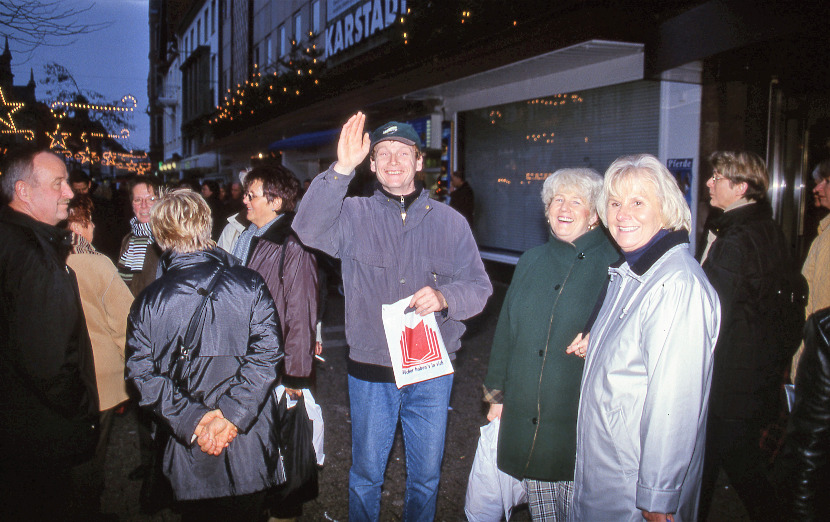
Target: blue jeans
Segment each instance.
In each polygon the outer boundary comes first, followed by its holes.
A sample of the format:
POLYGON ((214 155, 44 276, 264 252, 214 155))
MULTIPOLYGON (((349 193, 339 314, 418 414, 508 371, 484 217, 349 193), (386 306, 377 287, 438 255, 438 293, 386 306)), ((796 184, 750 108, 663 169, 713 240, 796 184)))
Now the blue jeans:
POLYGON ((379 520, 381 491, 386 467, 399 418, 402 426, 407 471, 403 521, 432 521, 435 515, 441 463, 443 455, 449 401, 453 378, 452 374, 407 386, 399 390, 394 383, 375 383, 348 377, 352 431, 352 464, 349 477, 349 521, 375 521, 379 520))

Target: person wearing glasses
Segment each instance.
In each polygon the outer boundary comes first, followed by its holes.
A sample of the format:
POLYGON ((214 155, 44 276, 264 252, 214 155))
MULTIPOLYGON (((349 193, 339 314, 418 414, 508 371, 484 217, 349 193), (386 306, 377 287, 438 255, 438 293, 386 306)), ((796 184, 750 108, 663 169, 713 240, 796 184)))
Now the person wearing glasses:
MULTIPOLYGON (((156 243, 149 225, 151 210, 159 195, 159 190, 154 181, 145 177, 135 177, 127 183, 134 215, 130 222, 131 231, 123 238, 119 256, 116 266, 121 277, 134 297, 138 296, 146 287, 156 279, 157 268, 161 252, 156 243)), ((136 409, 141 464, 134 469, 128 475, 131 480, 143 480, 145 489, 150 486, 149 477, 152 467, 154 449, 152 435, 152 416, 140 409, 136 409)), ((142 495, 142 511, 152 512, 155 508, 146 504, 142 495)))
POLYGON ((131 230, 122 241, 117 267, 122 278, 131 291, 135 297, 148 285, 156 279, 156 270, 160 253, 149 226, 150 214, 153 205, 158 197, 158 187, 155 182, 143 177, 135 177, 128 184, 134 216, 130 221, 131 230))
POLYGON ((714 172, 707 182, 711 206, 724 210, 723 214, 714 219, 701 260, 702 268, 719 296, 723 318, 716 347, 711 390, 699 519, 706 521, 719 469, 723 469, 753 520, 779 520, 779 503, 766 468, 769 458, 760 447, 763 430, 775 423, 779 414, 782 377, 801 337, 796 330, 803 321, 793 316, 788 300, 791 286, 798 276, 786 239, 773 218, 771 206, 767 199, 769 180, 764 161, 754 153, 743 151, 717 151, 708 158, 714 172))
MULTIPOLYGON (((320 354, 323 346, 316 342, 318 299, 317 263, 314 255, 303 246, 291 228, 299 189, 299 182, 291 171, 282 165, 264 164, 252 169, 244 178, 243 201, 246 211, 245 216, 250 223, 241 233, 229 251, 246 266, 261 274, 274 300, 282 333, 284 353, 283 365, 280 371, 280 382, 292 398, 302 396, 302 389, 310 388, 314 353, 320 354)), ((291 502, 268 502, 271 515, 280 519, 302 516, 302 505, 291 502)))

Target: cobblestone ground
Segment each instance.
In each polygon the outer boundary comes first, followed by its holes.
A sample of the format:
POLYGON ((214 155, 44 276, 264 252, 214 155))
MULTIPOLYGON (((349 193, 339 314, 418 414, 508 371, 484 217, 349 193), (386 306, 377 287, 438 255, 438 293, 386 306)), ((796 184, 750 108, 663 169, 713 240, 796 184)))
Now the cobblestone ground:
MULTIPOLYGON (((471 467, 478 438, 478 428, 485 423, 485 407, 481 401, 481 384, 486 372, 490 346, 506 286, 495 282, 495 292, 483 313, 467 323, 468 331, 455 363, 455 374, 436 520, 445 521, 464 521, 464 500, 468 475, 471 467)), ((335 292, 331 293, 324 320, 324 363, 318 363, 316 397, 324 412, 326 461, 320 473, 320 496, 305 505, 302 520, 317 521, 345 521, 348 517, 348 476, 351 438, 346 379, 346 351, 343 326, 343 299, 335 292)), ((179 517, 173 510, 164 510, 152 516, 140 515, 138 504, 140 482, 128 480, 127 474, 138 465, 138 442, 134 416, 129 413, 116 418, 109 449, 106 474, 107 488, 102 499, 103 512, 117 514, 122 521, 178 521, 179 517)), ((399 432, 391 454, 382 495, 381 521, 401 520, 405 482, 404 453, 399 432)), ((730 489, 721 486, 718 491, 710 520, 737 522, 749 520, 743 509, 730 489)), ((511 517, 512 521, 530 521, 528 509, 519 507, 511 517)))

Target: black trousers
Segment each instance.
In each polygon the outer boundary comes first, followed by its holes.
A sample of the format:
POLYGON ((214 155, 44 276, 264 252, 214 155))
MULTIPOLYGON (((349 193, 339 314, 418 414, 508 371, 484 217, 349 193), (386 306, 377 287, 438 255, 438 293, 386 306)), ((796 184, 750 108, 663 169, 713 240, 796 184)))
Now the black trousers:
POLYGON ((3 468, 0 472, 0 504, 3 508, 2 519, 12 521, 52 521, 56 520, 79 521, 93 521, 99 518, 99 512, 101 489, 101 480, 97 473, 94 458, 72 467, 62 464, 53 465, 36 462, 18 463, 4 462, 3 468))
POLYGON ((724 419, 710 414, 708 421, 699 515, 700 522, 706 522, 711 504, 717 478, 720 468, 724 470, 732 487, 733 487, 753 521, 782 521, 781 505, 771 478, 768 464, 769 456, 760 449, 761 432, 765 425, 756 421, 724 419))
POLYGON ((181 502, 180 507, 182 511, 182 522, 259 522, 265 520, 264 505, 266 490, 251 494, 181 502))

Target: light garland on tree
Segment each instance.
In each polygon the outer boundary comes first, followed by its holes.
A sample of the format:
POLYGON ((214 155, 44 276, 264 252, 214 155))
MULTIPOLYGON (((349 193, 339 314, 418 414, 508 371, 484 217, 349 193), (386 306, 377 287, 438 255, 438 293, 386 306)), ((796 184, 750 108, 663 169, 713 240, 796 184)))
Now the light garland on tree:
MULTIPOLYGON (((323 54, 316 44, 308 44, 304 48, 292 39, 292 49, 287 59, 278 63, 286 70, 267 73, 260 72, 258 64, 254 64, 254 71, 251 77, 243 83, 238 83, 235 90, 227 89, 222 104, 216 107, 216 112, 207 122, 222 129, 255 123, 279 113, 286 105, 305 93, 308 88, 319 85, 318 75, 324 64, 317 58, 323 54)), ((312 33, 308 37, 313 40, 317 36, 312 33)))

